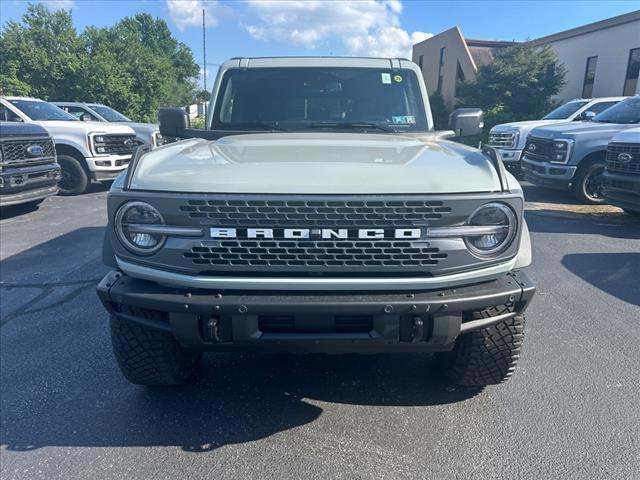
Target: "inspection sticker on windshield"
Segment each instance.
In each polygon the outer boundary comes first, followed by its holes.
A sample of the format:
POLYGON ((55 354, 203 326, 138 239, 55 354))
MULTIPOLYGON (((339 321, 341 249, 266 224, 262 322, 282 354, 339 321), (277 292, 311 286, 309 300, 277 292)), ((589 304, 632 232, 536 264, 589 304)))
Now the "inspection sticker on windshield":
POLYGON ((392 116, 392 123, 395 124, 414 124, 416 123, 415 118, 415 116, 392 116))
POLYGON ((391 84, 391 77, 390 73, 381 73, 381 79, 383 84, 391 84))
POLYGON ((402 82, 403 79, 401 75, 395 75, 394 77, 394 81, 398 83, 402 82))

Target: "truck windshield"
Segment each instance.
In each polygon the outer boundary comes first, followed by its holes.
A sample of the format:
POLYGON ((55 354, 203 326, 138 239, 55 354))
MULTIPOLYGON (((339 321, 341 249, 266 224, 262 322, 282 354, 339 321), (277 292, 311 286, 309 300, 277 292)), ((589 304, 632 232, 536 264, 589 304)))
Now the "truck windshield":
POLYGON ((544 117, 542 118, 545 120, 557 120, 567 119, 589 102, 587 101, 571 101, 555 109, 544 117))
POLYGON ((48 121, 52 120, 73 121, 77 121, 78 119, 52 104, 46 102, 34 100, 9 100, 9 102, 31 119, 35 121, 48 121))
POLYGON ((605 110, 601 113, 592 118, 592 122, 626 124, 635 124, 640 123, 640 97, 632 97, 613 106, 605 110))
POLYGON ((109 122, 131 122, 131 120, 119 112, 110 107, 103 105, 92 105, 89 105, 89 107, 109 122))
POLYGON ((424 105, 418 81, 414 72, 407 69, 398 69, 303 67, 273 68, 231 69, 224 74, 212 115, 211 129, 266 129, 294 131, 307 130, 366 130, 400 132, 427 131, 428 127, 424 105))

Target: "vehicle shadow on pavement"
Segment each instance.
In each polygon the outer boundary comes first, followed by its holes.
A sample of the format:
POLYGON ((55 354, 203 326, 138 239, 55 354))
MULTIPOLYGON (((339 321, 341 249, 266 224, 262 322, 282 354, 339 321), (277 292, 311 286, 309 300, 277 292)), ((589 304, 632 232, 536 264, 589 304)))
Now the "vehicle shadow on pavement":
POLYGON ((599 289, 630 304, 640 306, 640 290, 637 279, 640 268, 640 253, 581 253, 565 255, 561 262, 568 270, 599 289))
POLYGON ((630 215, 624 214, 582 214, 540 210, 525 211, 525 216, 529 230, 536 233, 569 234, 586 234, 601 235, 607 237, 626 239, 640 239, 640 220, 630 215), (554 221, 550 221, 549 217, 553 217, 554 221))
MULTIPOLYGON (((147 388, 131 385, 118 377, 106 382, 95 380, 95 376, 104 377, 104 372, 88 372, 76 367, 70 368, 75 374, 60 382, 58 374, 47 383, 51 392, 33 387, 23 391, 20 405, 3 399, 4 423, 0 443, 11 452, 28 451, 48 446, 95 447, 177 447, 192 453, 209 452, 226 445, 256 441, 316 421, 323 413, 323 403, 394 406, 419 406, 442 405, 467 400, 480 393, 480 389, 452 389, 431 377, 432 357, 427 354, 355 356, 232 354, 205 355, 201 377, 193 384, 176 388, 147 388), (39 396, 25 401, 24 396, 39 396)), ((102 358, 101 367, 117 375, 113 358, 102 358)))
POLYGON ((542 187, 525 182, 521 182, 521 184, 526 201, 533 202, 568 205, 581 205, 581 203, 574 197, 570 191, 559 190, 542 187))

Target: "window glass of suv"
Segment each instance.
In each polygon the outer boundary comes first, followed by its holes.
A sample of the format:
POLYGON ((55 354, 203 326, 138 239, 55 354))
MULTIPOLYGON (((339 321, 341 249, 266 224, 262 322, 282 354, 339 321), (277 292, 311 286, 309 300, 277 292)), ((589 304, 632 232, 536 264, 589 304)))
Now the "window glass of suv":
POLYGON ((543 120, 560 120, 567 119, 577 112, 581 108, 589 102, 585 100, 578 100, 574 101, 571 101, 555 109, 545 116, 544 115, 543 120))
POLYGON ((78 121, 75 117, 52 104, 43 101, 15 99, 17 100, 8 100, 8 101, 32 120, 37 121, 50 121, 54 120, 71 121, 78 121))
POLYGON ((632 97, 613 106, 604 111, 592 119, 593 122, 626 124, 635 124, 640 123, 640 97, 632 97))
POLYGON ((22 122, 23 120, 17 115, 12 111, 6 107, 4 105, 0 104, 0 121, 15 122, 22 122))
POLYGON ((618 101, 611 101, 607 102, 602 102, 596 103, 588 107, 587 110, 588 111, 595 113, 596 115, 600 113, 614 105, 618 103, 618 101))
POLYGON ((322 128, 343 131, 347 129, 355 130, 408 131, 428 131, 426 115, 418 80, 414 72, 408 69, 398 69, 305 67, 278 68, 230 69, 224 74, 214 110, 211 129, 253 128, 258 129, 305 130, 322 128))
POLYGON ((102 105, 90 105, 90 108, 109 122, 131 122, 131 120, 119 112, 110 107, 102 105))
POLYGON ((97 117, 93 115, 85 109, 75 106, 64 106, 60 107, 78 119, 82 120, 82 117, 88 117, 89 120, 94 121, 100 121, 97 117))

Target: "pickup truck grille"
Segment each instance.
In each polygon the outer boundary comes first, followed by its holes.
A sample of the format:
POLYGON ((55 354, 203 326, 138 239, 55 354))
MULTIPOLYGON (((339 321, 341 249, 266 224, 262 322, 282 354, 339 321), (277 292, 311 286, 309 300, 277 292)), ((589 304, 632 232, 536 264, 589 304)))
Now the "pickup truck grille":
POLYGON ((328 229, 383 229, 391 234, 382 239, 334 238, 329 239, 315 238, 298 239, 266 238, 227 238, 192 247, 183 253, 184 259, 201 269, 208 265, 215 271, 262 271, 356 273, 394 270, 403 273, 425 272, 425 267, 434 267, 449 255, 421 240, 394 239, 392 233, 396 229, 426 226, 427 222, 440 220, 451 212, 451 208, 438 201, 416 200, 287 200, 189 200, 179 208, 193 220, 198 219, 200 223, 241 230, 247 227, 273 228, 281 230, 285 228, 328 229))
POLYGON ((549 161, 551 158, 551 152, 553 145, 553 141, 529 136, 527 139, 524 150, 524 155, 529 158, 536 160, 549 161))
POLYGON ((606 161, 607 169, 613 171, 618 171, 634 173, 640 173, 640 144, 636 143, 611 143, 608 147, 606 155, 606 161))
POLYGON ((7 140, 0 142, 0 148, 2 152, 2 160, 0 163, 4 166, 10 166, 14 167, 52 163, 55 156, 55 150, 53 142, 50 138, 23 139, 18 140, 7 140), (37 155, 30 154, 28 150, 32 146, 38 146, 43 152, 37 155))
POLYGON ((491 132, 489 135, 489 140, 488 144, 493 147, 499 148, 512 149, 516 147, 516 132, 491 132))
POLYGON ((103 135, 98 135, 94 136, 94 141, 95 149, 97 154, 122 155, 131 155, 135 149, 142 143, 137 140, 136 135, 127 135, 105 134, 103 135), (104 141, 98 141, 98 139, 102 140, 104 141))

